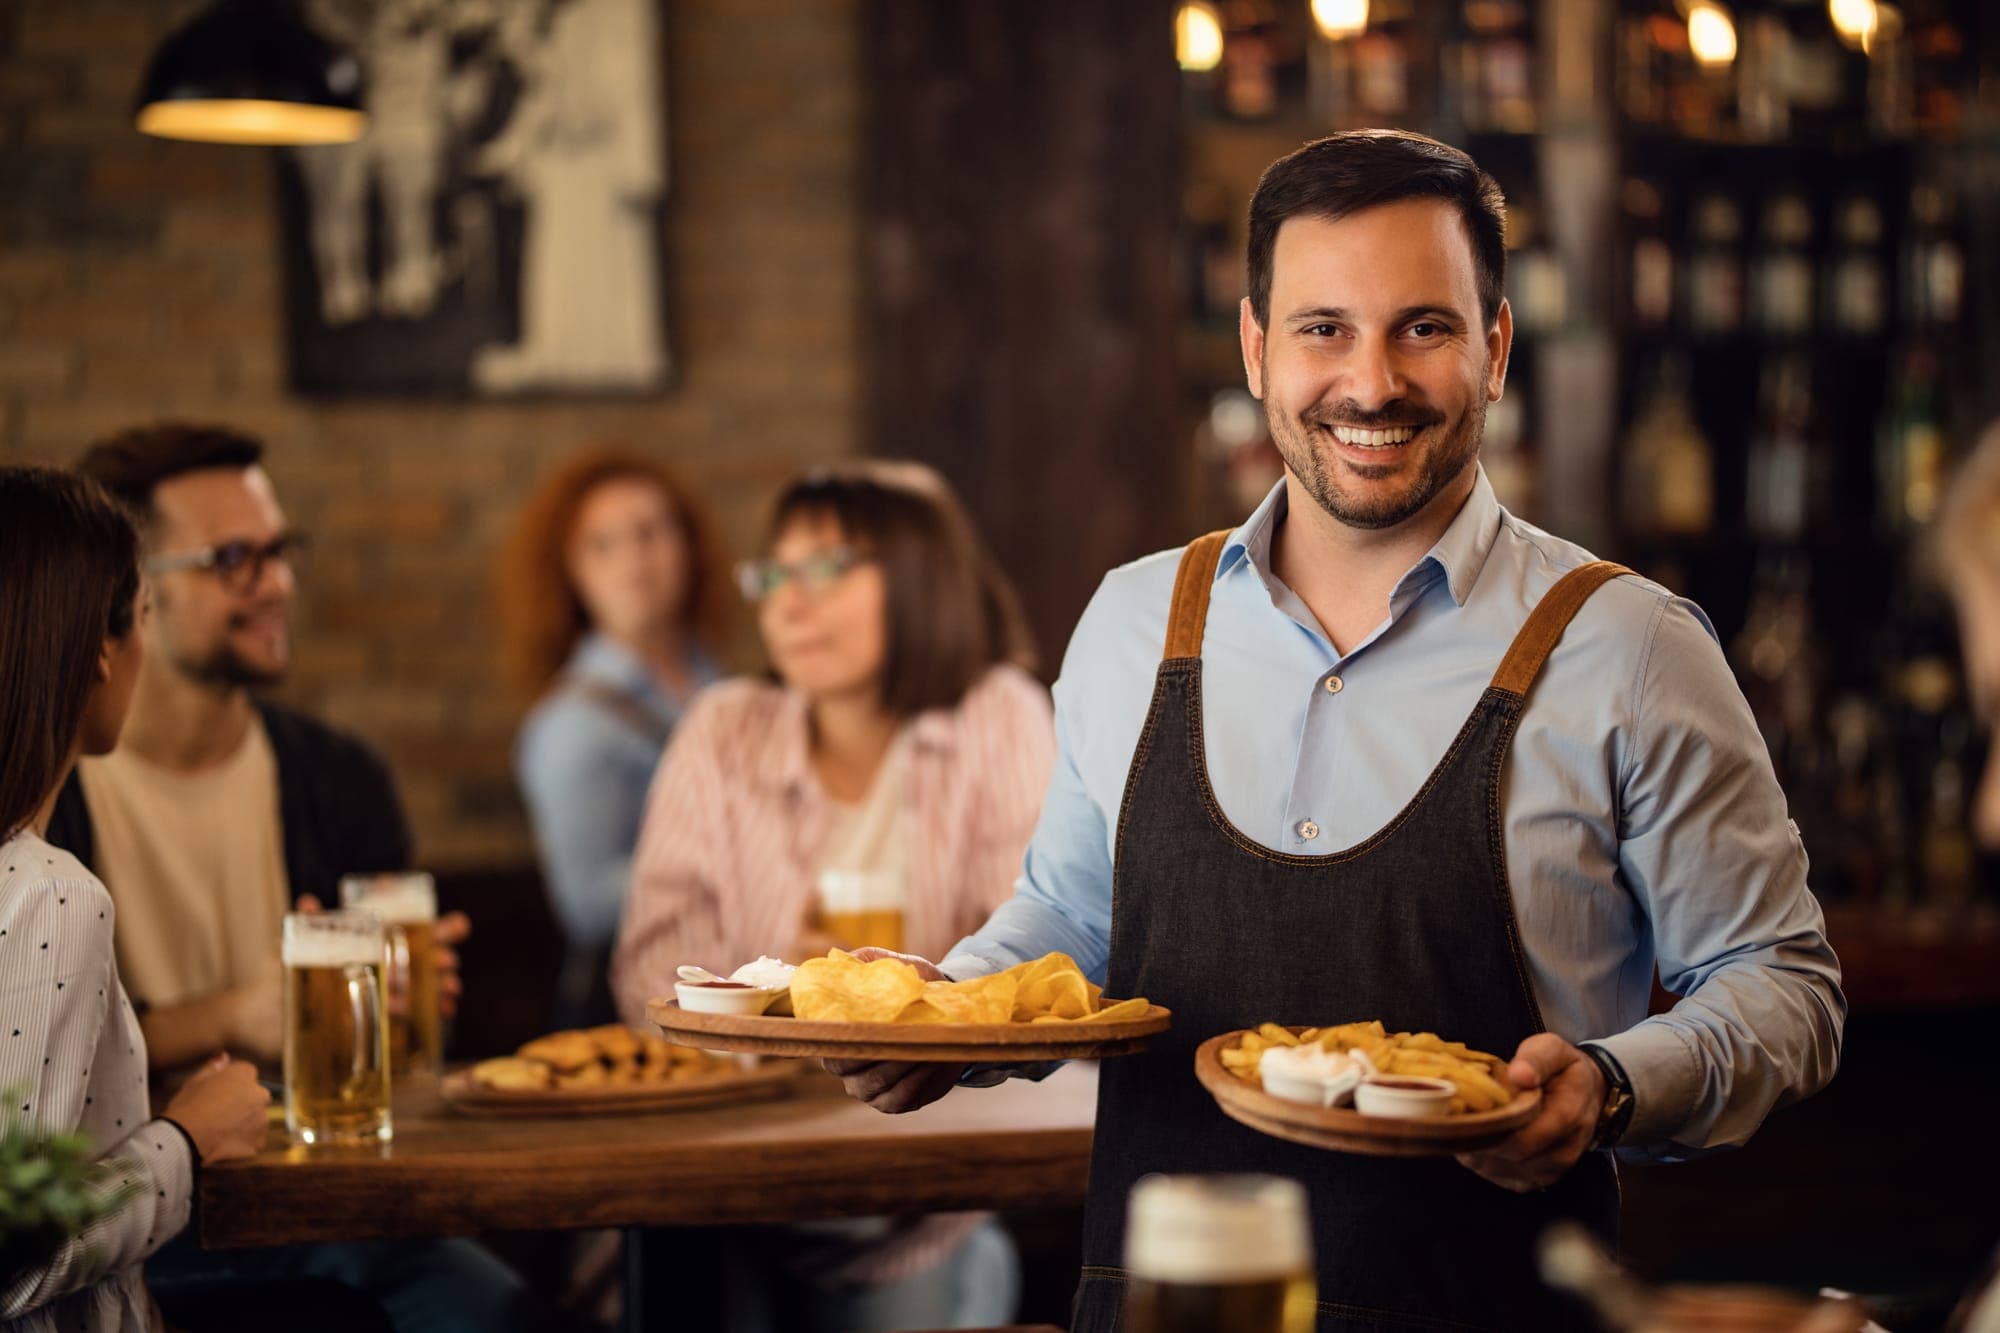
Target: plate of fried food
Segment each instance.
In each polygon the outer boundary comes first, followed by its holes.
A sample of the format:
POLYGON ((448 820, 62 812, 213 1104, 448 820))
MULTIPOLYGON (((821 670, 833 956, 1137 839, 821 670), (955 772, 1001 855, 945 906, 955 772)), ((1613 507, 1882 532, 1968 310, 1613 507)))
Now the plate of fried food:
POLYGON ((960 981, 926 981, 912 965, 893 957, 863 961, 839 949, 780 974, 760 959, 752 982, 735 977, 681 982, 676 1000, 654 1000, 647 1013, 671 1041, 709 1049, 772 1055, 927 1062, 1023 1062, 1107 1057, 1135 1052, 1170 1024, 1170 1011, 1139 998, 1108 1002, 1068 956, 1056 952, 992 975, 960 981), (721 1012, 702 991, 712 989, 731 998, 748 988, 775 993, 742 1012, 721 1012))
POLYGON ((600 1115, 695 1107, 779 1097, 790 1092, 800 1066, 794 1062, 765 1062, 745 1067, 733 1059, 669 1042, 662 1037, 616 1025, 551 1033, 522 1045, 512 1056, 490 1059, 447 1075, 440 1086, 444 1102, 462 1114, 503 1116, 600 1115))
POLYGON ((1541 1101, 1541 1091, 1515 1089, 1508 1080, 1506 1060, 1426 1032, 1390 1032, 1380 1020, 1323 1027, 1285 1027, 1271 1023, 1210 1038, 1196 1050, 1196 1076, 1226 1115, 1260 1132, 1311 1146, 1366 1155, 1414 1157, 1448 1155, 1489 1148, 1532 1119, 1541 1101))

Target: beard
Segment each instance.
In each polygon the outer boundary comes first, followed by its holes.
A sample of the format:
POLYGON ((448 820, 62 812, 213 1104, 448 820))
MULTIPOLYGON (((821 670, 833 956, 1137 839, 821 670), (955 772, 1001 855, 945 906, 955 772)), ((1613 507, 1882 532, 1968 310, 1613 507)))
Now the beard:
POLYGON ((191 679, 206 685, 233 688, 251 688, 275 685, 283 680, 285 673, 283 668, 270 669, 251 664, 226 643, 202 655, 181 657, 176 664, 180 671, 191 679))
POLYGON ((1275 444, 1287 468, 1326 513, 1349 528, 1384 529, 1399 525, 1422 511, 1478 457, 1488 400, 1479 392, 1465 411, 1450 420, 1422 404, 1398 399, 1371 413, 1350 403, 1318 404, 1293 417, 1266 400, 1266 418, 1275 444), (1380 495, 1371 487, 1350 488, 1343 483, 1348 476, 1372 483, 1406 471, 1407 464, 1355 466, 1319 448, 1318 434, 1337 424, 1365 429, 1414 428, 1421 432, 1401 448, 1425 447, 1414 474, 1400 491, 1380 495))

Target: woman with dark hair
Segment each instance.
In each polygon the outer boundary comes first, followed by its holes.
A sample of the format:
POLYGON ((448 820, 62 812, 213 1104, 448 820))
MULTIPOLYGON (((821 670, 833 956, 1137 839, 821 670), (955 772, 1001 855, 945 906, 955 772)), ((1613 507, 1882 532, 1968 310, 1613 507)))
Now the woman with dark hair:
MULTIPOLYGON (((775 504, 765 556, 739 571, 770 658, 771 675, 710 688, 684 719, 651 789, 614 973, 621 1011, 638 1022, 649 998, 669 992, 679 963, 699 963, 723 972, 767 952, 797 960, 839 946, 943 951, 1010 895, 1052 771, 1055 749, 1049 697, 1026 669, 1032 658, 1017 601, 953 495, 934 471, 911 463, 865 462, 811 474, 789 485, 775 504)), ((1012 1253, 997 1225, 976 1214, 902 1223, 881 1219, 829 1229, 792 1228, 759 1244, 761 1253, 783 1255, 784 1276, 755 1285, 770 1311, 731 1327, 827 1330, 995 1325, 1009 1320, 1015 1282, 1012 1253)))
POLYGON ((9 1330, 156 1330, 163 1321, 142 1280, 141 1263, 187 1223, 198 1166, 252 1154, 266 1137, 268 1096, 249 1064, 218 1055, 190 1079, 158 1119, 147 1108, 145 1041, 113 962, 113 904, 101 881, 43 838, 57 794, 80 755, 108 753, 118 741, 144 650, 135 622, 141 597, 134 526, 104 491, 88 479, 50 469, 0 468, 0 1088, 19 1094, 1 1113, 46 1133, 78 1133, 104 1146, 105 1190, 126 1197, 122 1205, 24 1268, 0 1272, 0 1327, 9 1330))
POLYGON ((556 1022, 565 1028, 609 1021, 612 1009, 607 980, 610 949, 622 908, 646 790, 665 744, 693 692, 719 677, 715 659, 726 601, 707 521, 690 493, 656 462, 632 451, 605 448, 579 454, 545 477, 516 524, 500 588, 510 666, 524 693, 537 699, 520 732, 516 761, 552 903, 569 939, 556 1022))

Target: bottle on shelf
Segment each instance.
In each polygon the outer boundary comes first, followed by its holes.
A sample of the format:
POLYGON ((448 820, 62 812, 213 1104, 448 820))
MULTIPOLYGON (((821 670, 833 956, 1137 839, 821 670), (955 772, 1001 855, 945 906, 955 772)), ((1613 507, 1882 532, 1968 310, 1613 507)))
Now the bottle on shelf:
POLYGON ((1883 528, 1892 534, 1920 529, 1934 517, 1941 499, 1947 464, 1945 437, 1939 400, 1936 358, 1921 346, 1905 354, 1890 395, 1889 406, 1877 435, 1878 514, 1883 528))
POLYGON ((1659 187, 1651 181, 1636 177, 1625 180, 1620 192, 1621 205, 1626 216, 1627 234, 1631 237, 1626 288, 1626 297, 1629 326, 1647 332, 1667 328, 1673 316, 1676 257, 1666 231, 1664 198, 1659 187))
POLYGON ((1828 286, 1832 327, 1839 333, 1854 337, 1873 337, 1882 333, 1886 325, 1888 300, 1886 267, 1880 249, 1885 231, 1881 211, 1875 200, 1864 193, 1849 196, 1839 207, 1836 229, 1838 246, 1832 261, 1828 286))
POLYGON ((1532 133, 1537 123, 1533 35, 1527 0, 1464 0, 1459 9, 1464 36, 1455 53, 1455 76, 1461 113, 1467 128, 1479 132, 1532 133))
POLYGON ((1696 199, 1693 215, 1693 241, 1686 269, 1685 288, 1682 302, 1690 330, 1698 337, 1724 336, 1738 332, 1744 323, 1744 276, 1740 249, 1742 228, 1741 213, 1735 201, 1720 193, 1707 193, 1696 199))
POLYGON ((1916 329, 1949 328, 1957 324, 1962 314, 1965 284, 1965 261, 1957 230, 1953 197, 1941 186, 1931 181, 1918 184, 1911 193, 1907 234, 1902 263, 1902 287, 1905 320, 1916 329))
POLYGON ((1751 285, 1757 328, 1772 337, 1797 337, 1809 331, 1813 323, 1815 294, 1812 257, 1813 218, 1810 204, 1801 192, 1787 189, 1773 195, 1766 202, 1761 227, 1759 249, 1755 259, 1751 285))
POLYGON ((1506 218, 1506 236, 1509 298, 1518 331, 1531 336, 1560 329, 1568 317, 1568 296, 1565 276, 1559 258, 1549 246, 1538 197, 1531 191, 1510 194, 1506 218))
POLYGON ((1646 536, 1698 536, 1711 530, 1714 510, 1712 449, 1695 420, 1689 396, 1687 367, 1677 354, 1662 357, 1621 452, 1622 480, 1621 508, 1632 531, 1646 536))
POLYGON ((1791 33, 1783 18, 1771 11, 1745 14, 1739 53, 1736 63, 1737 87, 1736 96, 1738 124, 1744 138, 1751 142, 1769 143, 1782 141, 1790 131, 1791 109, 1787 82, 1791 53, 1791 33))
POLYGON ((1747 457, 1746 522, 1756 535, 1793 543, 1812 530, 1827 528, 1832 517, 1833 490, 1829 470, 1832 461, 1818 430, 1813 405, 1809 364, 1803 355, 1795 352, 1770 357, 1766 362, 1760 387, 1758 420, 1752 434, 1747 457))

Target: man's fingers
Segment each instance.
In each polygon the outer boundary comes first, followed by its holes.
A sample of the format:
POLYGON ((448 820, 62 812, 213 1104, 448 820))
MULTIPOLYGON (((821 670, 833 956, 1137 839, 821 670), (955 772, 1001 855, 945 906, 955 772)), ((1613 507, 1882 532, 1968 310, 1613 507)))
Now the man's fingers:
POLYGON ((1551 1033, 1538 1033, 1522 1042, 1509 1066, 1509 1074, 1517 1086, 1524 1088, 1543 1086, 1579 1058, 1579 1051, 1561 1038, 1551 1033))
POLYGON ((445 914, 437 920, 433 935, 434 942, 440 945, 451 945, 464 941, 471 934, 471 924, 468 916, 462 911, 453 911, 445 914))

